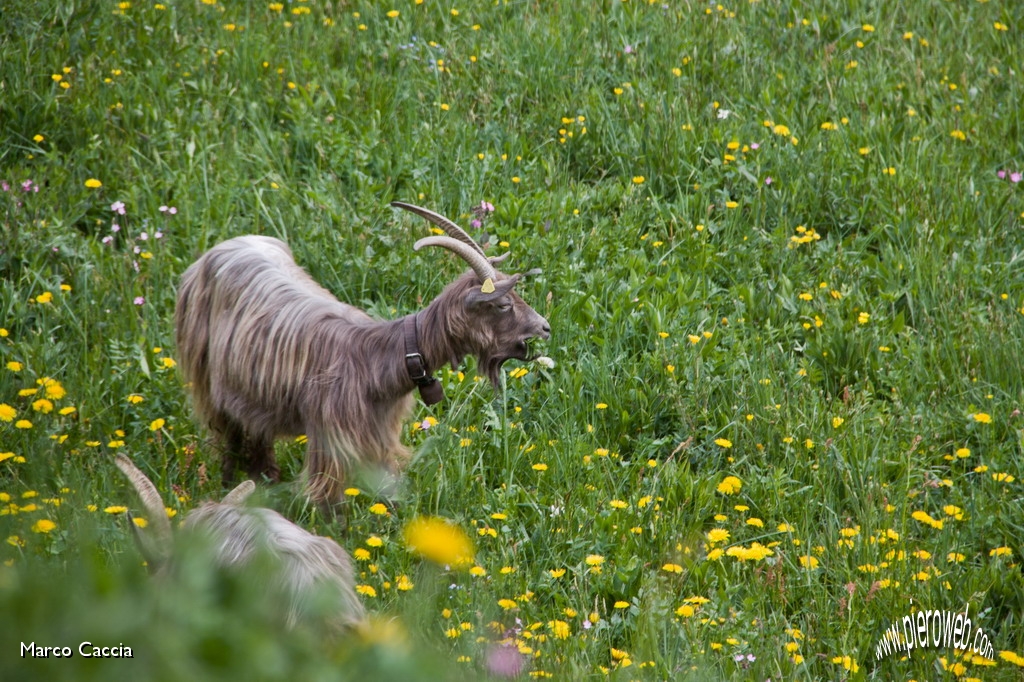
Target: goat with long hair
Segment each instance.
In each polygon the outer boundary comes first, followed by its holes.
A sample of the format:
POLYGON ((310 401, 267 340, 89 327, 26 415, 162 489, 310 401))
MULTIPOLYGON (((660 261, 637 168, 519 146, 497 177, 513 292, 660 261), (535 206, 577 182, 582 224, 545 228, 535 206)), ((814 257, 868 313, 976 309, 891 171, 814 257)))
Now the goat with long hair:
MULTIPOLYGON (((272 589, 281 591, 288 602, 287 625, 292 626, 309 610, 310 600, 318 596, 331 599, 334 612, 327 618, 327 625, 334 631, 340 632, 363 621, 366 612, 354 590, 355 576, 350 556, 334 540, 312 534, 270 509, 244 506, 244 502, 256 487, 250 479, 236 487, 220 502, 205 502, 187 515, 182 525, 182 532, 202 535, 211 544, 214 560, 222 568, 243 567, 263 551, 274 563, 272 589)), ((160 495, 151 480, 126 456, 118 454, 115 463, 132 483, 149 518, 145 531, 131 525, 143 554, 153 571, 158 574, 165 573, 173 560, 174 535, 160 495)))
POLYGON ((277 239, 261 236, 238 237, 216 245, 186 270, 180 285, 175 315, 177 348, 183 376, 190 385, 196 410, 228 452, 223 468, 224 483, 231 483, 240 464, 250 477, 280 478, 272 444, 277 437, 307 435, 308 447, 304 471, 308 496, 317 503, 330 505, 340 500, 346 479, 358 465, 395 474, 409 460, 409 450, 400 442, 401 424, 412 408, 412 391, 418 387, 427 403, 439 401, 442 390, 432 374, 447 362, 455 369, 468 354, 477 357, 477 369, 498 387, 502 363, 511 358, 528 359, 528 340, 550 337, 549 323, 513 291, 522 274, 504 275, 494 265, 505 258, 488 258, 481 247, 451 220, 420 207, 396 202, 392 204, 426 218, 448 234, 419 239, 413 249, 436 245, 460 256, 470 267, 423 310, 394 321, 376 321, 360 309, 337 300, 296 264, 288 247, 277 239))

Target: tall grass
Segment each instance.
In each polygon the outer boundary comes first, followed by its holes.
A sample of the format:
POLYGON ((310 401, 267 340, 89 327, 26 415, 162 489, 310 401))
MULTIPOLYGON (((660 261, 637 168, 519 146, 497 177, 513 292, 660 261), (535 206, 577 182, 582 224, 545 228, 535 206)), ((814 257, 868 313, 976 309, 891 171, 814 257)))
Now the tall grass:
POLYGON ((1021 404, 1024 397, 1024 193, 1020 103, 1023 11, 1017 3, 693 2, 300 2, 250 4, 203 0, 183 3, 51 2, 3 5, 0 32, 0 372, 0 595, 4 678, 356 677, 425 679, 497 676, 488 659, 502 642, 519 649, 524 674, 569 679, 939 678, 1019 679, 1023 658, 1021 404), (454 259, 410 249, 427 227, 386 207, 392 199, 412 200, 469 224, 471 207, 486 199, 497 208, 475 235, 512 255, 510 272, 543 267, 520 291, 552 324, 551 369, 523 363, 497 395, 466 372, 443 370, 447 401, 415 412, 406 437, 417 451, 400 504, 382 511, 365 492, 349 500, 347 528, 324 520, 295 497, 303 445, 278 444, 288 483, 264 490, 264 502, 355 552, 374 623, 342 644, 325 643, 313 631, 282 632, 253 587, 191 564, 171 586, 147 580, 118 507, 136 504, 112 463, 113 452, 129 452, 181 513, 219 492, 219 461, 192 412, 174 363, 172 316, 177 278, 199 253, 228 236, 258 232, 287 240, 302 266, 338 297, 389 319, 418 309, 459 272, 454 259), (994 643, 994 662, 941 646, 875 659, 885 629, 917 609, 963 612, 965 607, 994 643), (476 571, 448 572, 412 557, 401 538, 404 524, 420 514, 449 517, 476 539, 476 571), (83 640, 133 647, 133 661, 19 658, 19 641, 74 647, 83 640))

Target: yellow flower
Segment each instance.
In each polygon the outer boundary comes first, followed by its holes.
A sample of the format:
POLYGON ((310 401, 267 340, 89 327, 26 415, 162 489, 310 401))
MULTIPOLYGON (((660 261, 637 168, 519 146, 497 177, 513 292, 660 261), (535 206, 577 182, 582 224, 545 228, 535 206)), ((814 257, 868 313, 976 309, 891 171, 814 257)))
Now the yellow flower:
POLYGON ((356 592, 370 598, 374 598, 378 595, 376 591, 371 585, 360 584, 362 585, 356 585, 355 588, 356 592))
POLYGON ((624 609, 629 607, 629 603, 625 601, 619 600, 614 603, 613 607, 617 609, 624 609))
POLYGON ((13 361, 9 361, 6 365, 7 369, 13 372, 17 372, 21 371, 23 367, 20 362, 13 361))
POLYGON ((104 509, 104 512, 110 514, 119 514, 127 512, 127 507, 123 506, 109 506, 104 509))
POLYGON ((477 577, 485 577, 487 574, 486 570, 480 566, 473 566, 469 571, 470 575, 477 577))
POLYGON ((7 422, 11 422, 17 414, 17 411, 11 406, 5 403, 0 403, 0 420, 7 422))
POLYGON ((717 445, 723 448, 727 449, 732 447, 732 442, 727 439, 723 438, 718 438, 713 442, 717 445))
POLYGON ((548 465, 544 463, 537 463, 533 465, 532 464, 532 469, 536 470, 537 471, 544 471, 548 470, 548 465))
POLYGON ((129 403, 134 404, 138 404, 144 400, 143 396, 136 394, 130 394, 126 399, 129 403))
POLYGON ((390 514, 389 513, 386 506, 382 503, 376 503, 368 508, 372 514, 386 516, 390 514))
POLYGON ((627 509, 630 505, 624 501, 615 499, 608 504, 615 509, 627 509))
POLYGON ((475 551, 471 539, 458 526, 444 519, 433 517, 418 517, 405 526, 403 533, 406 545, 411 550, 423 557, 436 563, 456 567, 471 565, 475 551))
POLYGON ((176 367, 176 361, 169 357, 165 357, 161 359, 161 363, 164 368, 170 369, 176 367))
POLYGON ((391 10, 386 13, 386 15, 390 18, 395 18, 399 16, 400 14, 401 13, 397 10, 391 10))
POLYGON ((595 409, 601 410, 605 409, 609 406, 605 403, 598 403, 595 405, 595 409))
POLYGON ((571 634, 571 628, 567 622, 559 620, 548 621, 547 626, 549 630, 551 630, 553 636, 557 639, 567 639, 571 634))
POLYGON ((504 610, 509 610, 517 607, 517 602, 511 599, 498 599, 498 605, 504 610))
POLYGON ((370 559, 371 555, 369 551, 364 548, 358 548, 353 551, 353 556, 356 560, 361 561, 366 561, 370 559))
POLYGON ((991 416, 986 413, 982 412, 971 415, 974 420, 979 423, 989 424, 992 420, 991 416))
POLYGON ((819 560, 815 557, 809 555, 805 555, 798 558, 802 567, 811 570, 815 569, 819 567, 819 560))
POLYGON ((602 555, 592 554, 585 557, 585 563, 589 566, 593 567, 602 565, 605 561, 605 559, 602 555))
POLYGON ((32 532, 46 534, 56 528, 56 523, 48 519, 38 519, 31 527, 32 532))
POLYGON ((707 538, 710 543, 714 544, 727 541, 731 535, 728 530, 720 528, 716 528, 709 531, 706 535, 707 538))
POLYGON ((746 520, 746 524, 760 528, 765 526, 762 520, 755 517, 753 517, 746 520))
POLYGON ((930 515, 923 511, 918 510, 912 513, 912 518, 919 522, 930 526, 936 529, 943 529, 943 521, 934 519, 930 515))
POLYGON ((53 404, 51 401, 44 398, 42 398, 33 402, 32 405, 33 410, 46 414, 53 410, 53 404))
POLYGON ((370 535, 365 542, 366 545, 375 548, 383 546, 383 540, 379 536, 375 535, 370 535))
POLYGON ((352 497, 358 496, 361 492, 358 488, 353 487, 349 487, 344 490, 344 494, 347 496, 352 497))
POLYGON ((833 428, 838 428, 844 423, 844 419, 840 417, 834 417, 832 420, 832 424, 833 428))
POLYGON ((163 428, 166 422, 163 418, 158 418, 153 420, 149 426, 149 429, 154 432, 159 430, 163 428))
POLYGON ((731 495, 737 493, 741 490, 742 486, 741 480, 734 476, 727 476, 718 484, 717 489, 721 494, 731 495))
POLYGON ((644 183, 645 181, 645 177, 641 175, 637 175, 639 176, 633 176, 632 181, 635 184, 639 185, 644 183))
POLYGON ((564 576, 567 570, 563 568, 558 569, 552 569, 548 571, 552 578, 558 579, 564 576))
POLYGON ((29 420, 22 419, 15 422, 15 427, 19 429, 31 429, 33 426, 29 420))
POLYGON ((680 574, 683 570, 681 566, 677 564, 669 563, 663 564, 662 570, 673 573, 680 574))

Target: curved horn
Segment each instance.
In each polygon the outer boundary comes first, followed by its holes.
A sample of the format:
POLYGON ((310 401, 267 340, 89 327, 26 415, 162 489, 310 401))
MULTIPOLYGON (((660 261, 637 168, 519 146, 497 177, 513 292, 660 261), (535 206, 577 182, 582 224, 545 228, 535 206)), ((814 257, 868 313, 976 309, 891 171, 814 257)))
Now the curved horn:
POLYGON ((255 483, 251 480, 246 480, 237 486, 223 498, 222 504, 233 505, 241 505, 255 490, 255 483))
POLYGON ((484 255, 484 251, 476 241, 460 227, 448 218, 427 209, 407 203, 394 201, 389 205, 409 211, 424 218, 435 225, 441 228, 450 237, 466 244, 481 255, 484 255))
POLYGON ((413 249, 417 251, 426 246, 438 246, 449 250, 458 255, 469 264, 482 282, 490 278, 493 282, 496 278, 496 271, 486 257, 463 242, 454 238, 443 236, 433 236, 420 239, 414 245, 413 249))
POLYGON ((143 506, 151 518, 153 533, 157 537, 158 547, 161 552, 166 553, 172 542, 172 531, 170 522, 167 516, 162 498, 154 485, 144 473, 136 467, 128 457, 122 454, 118 454, 115 459, 115 463, 122 472, 128 477, 140 498, 143 506))

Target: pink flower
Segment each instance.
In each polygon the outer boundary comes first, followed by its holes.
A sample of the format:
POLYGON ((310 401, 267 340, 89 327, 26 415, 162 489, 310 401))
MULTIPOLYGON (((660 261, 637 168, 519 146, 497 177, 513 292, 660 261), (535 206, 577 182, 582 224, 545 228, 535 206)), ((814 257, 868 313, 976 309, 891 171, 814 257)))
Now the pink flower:
POLYGON ((141 296, 139 296, 134 298, 133 303, 137 306, 142 306, 145 302, 145 298, 141 296))
POLYGON ((773 177, 769 176, 765 178, 765 184, 767 185, 771 185, 773 181, 773 177))
POLYGON ((125 215, 126 211, 124 203, 120 201, 116 201, 111 204, 110 208, 113 212, 120 215, 125 215))
POLYGON ((116 223, 112 223, 111 227, 111 231, 115 233, 119 231, 121 229, 119 225, 116 223))
POLYGON ((996 174, 999 179, 1005 179, 1006 175, 1006 171, 1001 169, 1002 170, 998 170, 996 174))
POLYGON ((139 239, 144 241, 148 240, 149 236, 147 232, 141 232, 139 236, 139 239))
POLYGON ((756 142, 752 142, 750 145, 750 148, 754 150, 759 149, 760 144, 756 142))
POLYGON ((471 226, 476 229, 481 227, 482 226, 482 222, 478 219, 473 219, 471 222, 471 226))
POLYGON ((159 207, 159 211, 162 213, 166 213, 170 215, 175 215, 177 212, 177 208, 172 206, 170 207, 164 205, 159 207))
POLYGON ((1010 174, 1010 178, 1011 182, 1015 183, 1019 183, 1022 178, 1022 173, 1018 171, 1019 172, 1014 172, 1010 174))
POLYGON ((113 237, 109 235, 104 237, 101 240, 103 244, 108 244, 112 242, 113 241, 113 237))

